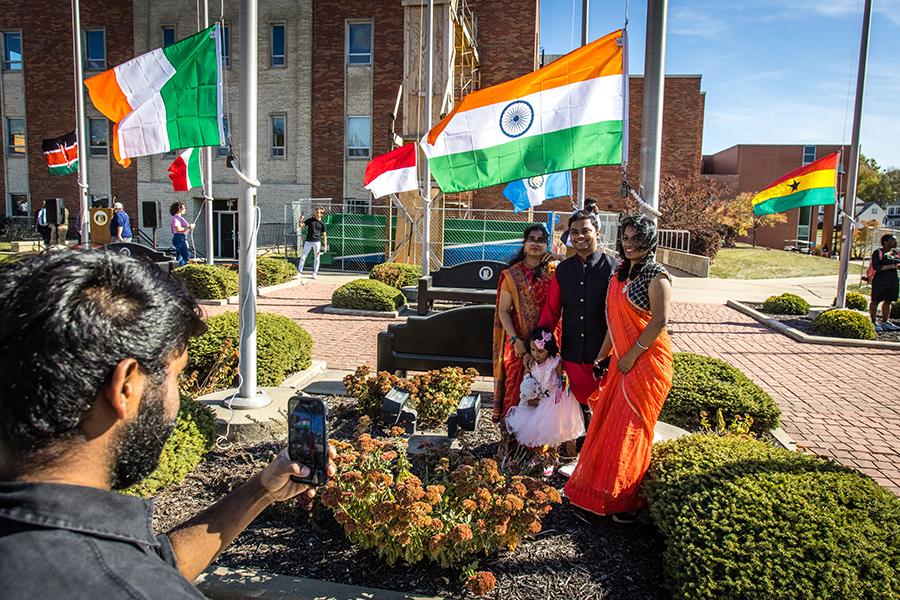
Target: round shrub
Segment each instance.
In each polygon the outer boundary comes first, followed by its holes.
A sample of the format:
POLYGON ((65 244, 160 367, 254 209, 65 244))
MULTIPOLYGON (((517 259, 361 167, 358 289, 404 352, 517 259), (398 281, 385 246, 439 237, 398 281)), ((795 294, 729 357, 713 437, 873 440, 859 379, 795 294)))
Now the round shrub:
POLYGON ((771 314, 790 315, 805 315, 809 312, 810 306, 808 302, 801 297, 790 293, 785 293, 778 296, 772 296, 766 299, 762 307, 764 312, 771 314))
MULTIPOLYGON (((312 338, 302 327, 287 317, 264 312, 257 314, 257 374, 259 386, 275 386, 280 384, 286 376, 309 367, 311 363, 312 338)), ((207 318, 208 331, 202 335, 189 341, 187 372, 198 371, 200 380, 204 379, 222 355, 223 349, 229 340, 233 348, 239 348, 238 312, 230 312, 207 318)), ((234 368, 238 362, 235 356, 222 368, 234 368)))
POLYGON ((664 569, 666 584, 675 598, 831 598, 838 599, 895 598, 900 594, 900 578, 896 577, 900 534, 900 500, 870 480, 846 467, 742 437, 694 435, 655 446, 650 467, 641 487, 653 520, 665 538, 664 569))
POLYGON ((869 300, 865 295, 857 292, 850 292, 846 294, 845 301, 846 308, 854 310, 864 311, 868 310, 869 300))
POLYGON ((377 311, 387 312, 396 310, 405 304, 405 298, 400 290, 373 279, 361 279, 352 281, 340 287, 333 293, 331 303, 333 307, 338 308, 377 311))
POLYGON ((737 417, 749 414, 753 419, 752 430, 759 432, 769 430, 778 426, 780 421, 780 410, 769 394, 739 370, 723 360, 691 353, 676 353, 674 360, 674 377, 672 387, 660 413, 660 420, 691 430, 697 430, 700 426, 700 413, 705 412, 709 415, 715 415, 720 408, 727 423, 732 422, 737 417))
POLYGON ((150 497, 163 488, 181 481, 200 464, 207 452, 212 449, 216 438, 216 422, 214 413, 210 408, 182 395, 175 429, 163 448, 158 468, 142 481, 124 490, 126 494, 144 497, 150 497))
POLYGON ((416 285, 422 274, 421 266, 417 265, 404 263, 387 262, 376 265, 370 273, 370 278, 381 282, 398 289, 407 286, 416 285))
POLYGON ((202 264, 189 264, 173 270, 173 275, 184 283, 189 291, 198 299, 223 299, 238 294, 238 272, 223 266, 202 264))
POLYGON ((258 286, 263 287, 281 284, 293 280, 297 274, 296 268, 288 261, 280 258, 266 257, 262 257, 257 260, 257 274, 258 286))
POLYGON ((900 302, 894 302, 891 306, 890 319, 900 320, 900 302))
POLYGON ((835 309, 820 313, 813 322, 813 327, 816 333, 823 336, 868 340, 875 338, 874 326, 868 316, 852 310, 842 309, 835 309))

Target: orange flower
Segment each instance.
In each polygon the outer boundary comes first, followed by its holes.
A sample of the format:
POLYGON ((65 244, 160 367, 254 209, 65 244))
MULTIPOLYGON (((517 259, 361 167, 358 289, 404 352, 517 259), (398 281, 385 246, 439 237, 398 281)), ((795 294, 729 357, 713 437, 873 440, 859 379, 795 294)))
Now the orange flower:
POLYGON ((358 438, 357 443, 360 451, 367 454, 374 450, 376 446, 370 434, 367 433, 362 435, 358 438))
POLYGON ((406 431, 403 427, 397 426, 392 426, 388 434, 392 437, 399 437, 405 435, 406 431))
POLYGON ((329 482, 328 484, 322 492, 321 497, 322 504, 327 507, 332 509, 337 507, 341 498, 341 491, 335 486, 333 482, 329 482))
POLYGON ((429 549, 432 552, 436 552, 440 550, 444 543, 446 535, 442 533, 438 533, 431 538, 428 543, 429 549))
POLYGON ((432 505, 436 505, 440 503, 442 499, 442 494, 444 490, 444 486, 430 485, 426 487, 426 492, 425 497, 427 502, 432 505))
POLYGON ((508 494, 505 498, 503 504, 504 509, 510 512, 516 512, 521 511, 524 507, 524 503, 522 499, 512 494, 508 494))
POLYGON ((528 491, 525 485, 519 482, 513 484, 512 488, 515 493, 521 497, 525 497, 528 491))
POLYGON ((491 506, 493 501, 493 497, 491 493, 487 489, 482 487, 476 491, 476 498, 478 503, 478 507, 482 510, 487 510, 491 506))
POLYGON ((547 492, 550 502, 556 503, 560 503, 562 500, 561 496, 558 490, 553 487, 547 486, 547 492))
POLYGON ((541 531, 542 527, 540 520, 536 519, 531 521, 528 527, 528 531, 533 534, 537 534, 541 531))
POLYGON ((355 483, 363 480, 362 472, 355 470, 343 473, 340 477, 340 481, 346 483, 355 483))
POLYGON ((441 519, 437 518, 432 518, 431 521, 430 526, 435 529, 439 531, 443 529, 444 525, 443 521, 441 519))
POLYGON ((473 533, 470 527, 465 524, 459 524, 451 530, 450 538, 453 542, 458 543, 471 540, 473 539, 473 533))
POLYGON ((481 571, 469 577, 466 583, 466 587, 474 596, 485 596, 489 594, 495 589, 497 581, 495 577, 492 573, 485 571, 481 571))
POLYGON ((476 523, 479 533, 484 533, 487 531, 487 527, 486 523, 484 519, 478 519, 476 523))
POLYGON ((469 513, 473 513, 477 508, 476 502, 470 499, 465 499, 462 503, 462 507, 465 511, 469 513))

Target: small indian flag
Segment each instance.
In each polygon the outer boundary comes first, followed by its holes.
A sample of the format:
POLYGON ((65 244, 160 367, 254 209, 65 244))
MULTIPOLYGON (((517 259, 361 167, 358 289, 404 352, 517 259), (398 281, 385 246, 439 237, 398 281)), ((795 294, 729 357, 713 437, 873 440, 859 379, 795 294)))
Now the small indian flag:
POLYGON ((754 196, 752 200, 754 215, 764 215, 783 212, 791 209, 806 206, 834 204, 836 196, 836 182, 839 153, 835 152, 811 163, 794 170, 777 179, 766 188, 754 196))
POLYGON ((220 145, 223 139, 221 54, 222 44, 219 26, 216 25, 164 48, 154 50, 86 80, 85 84, 95 107, 115 124, 113 131, 113 149, 116 160, 127 167, 130 158, 163 153, 180 148, 220 145))
POLYGON ((619 30, 580 48, 534 72, 518 78, 468 95, 443 119, 422 138, 421 144, 439 188, 446 193, 464 191, 586 166, 621 163, 626 130, 627 75, 624 68, 625 33, 619 30))
POLYGON ((174 191, 188 191, 195 187, 202 187, 203 182, 199 148, 188 148, 175 159, 168 169, 170 178, 172 182, 174 191))

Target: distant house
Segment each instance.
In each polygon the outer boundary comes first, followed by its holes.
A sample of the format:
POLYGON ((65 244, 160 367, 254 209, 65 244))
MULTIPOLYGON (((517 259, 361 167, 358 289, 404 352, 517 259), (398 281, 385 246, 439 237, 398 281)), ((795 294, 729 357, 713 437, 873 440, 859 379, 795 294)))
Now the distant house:
POLYGON ((855 213, 855 220, 858 226, 866 222, 871 221, 875 221, 879 224, 883 223, 887 213, 886 209, 874 201, 857 202, 855 213))
POLYGON ((900 204, 893 204, 886 207, 886 213, 882 221, 885 226, 893 228, 900 228, 900 204))

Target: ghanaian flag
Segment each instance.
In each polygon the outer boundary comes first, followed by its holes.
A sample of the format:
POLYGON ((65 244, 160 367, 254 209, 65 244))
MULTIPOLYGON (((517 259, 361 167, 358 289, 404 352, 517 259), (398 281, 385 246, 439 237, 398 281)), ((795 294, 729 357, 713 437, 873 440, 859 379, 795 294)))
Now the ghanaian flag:
POLYGON ((754 215, 764 215, 783 212, 798 207, 831 204, 835 203, 837 167, 839 153, 835 152, 811 163, 794 170, 779 178, 752 198, 754 215))

